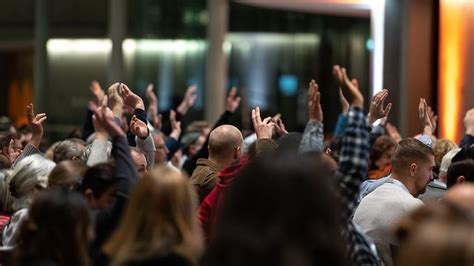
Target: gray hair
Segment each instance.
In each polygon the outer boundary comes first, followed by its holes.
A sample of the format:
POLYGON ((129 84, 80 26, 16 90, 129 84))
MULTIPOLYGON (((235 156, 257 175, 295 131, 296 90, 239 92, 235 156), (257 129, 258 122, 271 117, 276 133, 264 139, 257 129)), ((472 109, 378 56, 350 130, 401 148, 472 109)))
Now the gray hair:
POLYGON ((14 198, 12 207, 13 211, 17 211, 19 209, 27 207, 31 201, 36 189, 47 188, 47 177, 56 165, 55 163, 49 160, 45 159, 39 154, 34 154, 23 159, 16 164, 8 178, 9 189, 11 194, 14 198))
POLYGON ((80 159, 84 148, 86 144, 83 140, 78 139, 74 138, 70 138, 63 141, 58 144, 54 150, 53 155, 53 162, 58 163, 65 160, 70 160, 74 158, 80 159))

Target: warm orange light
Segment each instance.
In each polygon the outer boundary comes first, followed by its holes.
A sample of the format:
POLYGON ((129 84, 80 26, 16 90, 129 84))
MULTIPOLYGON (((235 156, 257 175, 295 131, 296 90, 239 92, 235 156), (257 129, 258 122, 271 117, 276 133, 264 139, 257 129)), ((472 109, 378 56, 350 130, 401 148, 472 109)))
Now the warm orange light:
POLYGON ((461 95, 462 84, 465 74, 465 44, 466 40, 464 32, 464 28, 466 22, 463 18, 463 11, 466 7, 465 1, 458 1, 442 0, 440 3, 440 31, 439 56, 440 60, 439 69, 439 95, 440 131, 442 137, 458 142, 460 138, 460 134, 459 121, 461 117, 460 111, 462 108, 460 99, 461 95))

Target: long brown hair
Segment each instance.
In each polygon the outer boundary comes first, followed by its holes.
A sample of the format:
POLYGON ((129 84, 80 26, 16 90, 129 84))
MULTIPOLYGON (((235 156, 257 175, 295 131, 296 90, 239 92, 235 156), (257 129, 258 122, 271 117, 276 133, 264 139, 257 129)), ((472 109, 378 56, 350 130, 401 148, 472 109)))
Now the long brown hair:
POLYGON ((180 173, 165 166, 157 168, 139 180, 131 193, 127 208, 117 229, 103 248, 105 254, 111 257, 112 265, 122 265, 132 261, 138 261, 173 253, 186 259, 191 263, 196 264, 202 251, 203 244, 202 235, 197 221, 196 208, 196 195, 189 183, 188 179, 180 173))

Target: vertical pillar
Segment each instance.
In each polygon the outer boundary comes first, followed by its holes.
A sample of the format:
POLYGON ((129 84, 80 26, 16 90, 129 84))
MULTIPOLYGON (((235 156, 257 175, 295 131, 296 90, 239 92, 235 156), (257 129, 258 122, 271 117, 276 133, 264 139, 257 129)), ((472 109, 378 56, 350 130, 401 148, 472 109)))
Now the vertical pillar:
POLYGON ((109 0, 109 18, 108 27, 109 37, 112 43, 112 51, 110 57, 110 62, 108 76, 108 83, 110 84, 114 82, 120 81, 123 77, 124 62, 123 57, 122 43, 125 37, 127 25, 126 18, 127 18, 126 9, 126 0, 109 0))
POLYGON ((34 102, 36 110, 45 111, 46 104, 44 101, 45 97, 44 97, 46 85, 47 75, 47 53, 46 44, 48 37, 48 0, 35 0, 35 17, 34 40, 34 102))
POLYGON ((208 52, 206 72, 205 114, 205 119, 211 122, 215 121, 224 110, 225 102, 225 95, 226 91, 225 87, 227 78, 227 64, 225 55, 223 45, 227 31, 228 19, 228 6, 229 4, 227 0, 208 0, 207 4, 208 6, 209 19, 208 30, 208 52))
POLYGON ((385 15, 385 30, 384 69, 384 88, 390 89, 390 96, 389 101, 394 101, 394 107, 391 112, 389 121, 397 126, 402 136, 409 137, 420 133, 422 129, 418 117, 418 104, 420 96, 426 98, 429 104, 434 107, 434 99, 435 85, 433 81, 434 74, 432 68, 434 61, 432 57, 433 45, 433 11, 435 7, 432 0, 386 0, 385 15))

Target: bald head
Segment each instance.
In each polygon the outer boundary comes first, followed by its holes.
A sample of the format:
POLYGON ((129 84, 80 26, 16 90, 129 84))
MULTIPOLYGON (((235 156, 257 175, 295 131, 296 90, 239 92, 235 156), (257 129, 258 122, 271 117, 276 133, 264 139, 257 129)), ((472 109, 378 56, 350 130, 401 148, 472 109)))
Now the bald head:
POLYGON ((229 125, 223 125, 216 128, 210 133, 209 140, 209 156, 216 158, 218 157, 223 158, 231 157, 238 147, 240 153, 240 147, 243 142, 243 138, 240 130, 233 126, 229 125))
POLYGON ((460 184, 455 186, 448 190, 447 191, 444 195, 444 200, 457 205, 467 210, 474 211, 474 184, 460 184))

